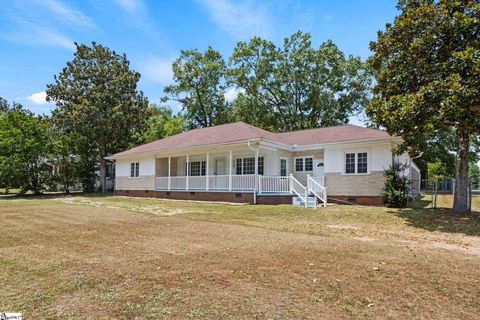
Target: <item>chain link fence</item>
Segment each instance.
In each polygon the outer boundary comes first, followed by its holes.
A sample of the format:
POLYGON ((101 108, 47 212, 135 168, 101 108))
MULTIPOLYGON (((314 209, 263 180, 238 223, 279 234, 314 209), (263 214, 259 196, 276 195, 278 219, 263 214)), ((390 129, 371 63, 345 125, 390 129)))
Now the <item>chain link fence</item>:
MULTIPOLYGON (((431 198, 433 208, 437 208, 438 199, 438 195, 454 195, 455 189, 455 178, 442 178, 444 179, 439 179, 421 180, 420 186, 420 190, 421 194, 431 198)), ((471 211, 472 203, 472 196, 475 194, 480 194, 479 186, 474 183, 473 181, 469 180, 468 185, 468 207, 471 211)))

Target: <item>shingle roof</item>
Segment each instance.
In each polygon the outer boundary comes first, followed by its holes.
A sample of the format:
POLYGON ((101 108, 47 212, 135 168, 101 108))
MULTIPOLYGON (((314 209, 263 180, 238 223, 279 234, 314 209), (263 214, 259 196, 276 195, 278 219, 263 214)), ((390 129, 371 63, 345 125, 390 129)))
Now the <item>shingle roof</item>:
POLYGON ((109 158, 116 158, 139 154, 143 154, 178 149, 237 142, 260 138, 288 145, 296 145, 300 146, 305 145, 322 144, 326 143, 378 139, 391 137, 387 132, 379 130, 350 125, 343 125, 330 127, 311 129, 282 133, 273 133, 242 122, 233 123, 204 128, 195 129, 159 140, 136 147, 116 154, 109 158))
POLYGON ((388 138, 391 137, 386 131, 368 128, 347 124, 348 125, 343 125, 328 127, 309 129, 282 133, 278 133, 277 138, 285 144, 292 145, 310 145, 337 142, 365 140, 388 138))

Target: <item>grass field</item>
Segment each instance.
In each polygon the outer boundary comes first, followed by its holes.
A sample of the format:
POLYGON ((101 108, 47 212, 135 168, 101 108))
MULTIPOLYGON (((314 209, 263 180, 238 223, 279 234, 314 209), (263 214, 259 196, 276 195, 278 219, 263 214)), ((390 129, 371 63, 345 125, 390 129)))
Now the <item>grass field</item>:
MULTIPOLYGON (((134 319, 351 319, 391 319, 406 318, 429 319, 477 319, 480 312, 480 217, 478 212, 468 216, 458 216, 447 210, 428 209, 428 199, 417 202, 414 208, 400 210, 377 207, 347 206, 336 205, 314 211, 290 206, 260 206, 217 204, 75 195, 70 197, 12 198, 0 200, 0 311, 22 311, 25 318, 134 319)), ((480 198, 475 198, 475 209, 479 210, 480 198)))

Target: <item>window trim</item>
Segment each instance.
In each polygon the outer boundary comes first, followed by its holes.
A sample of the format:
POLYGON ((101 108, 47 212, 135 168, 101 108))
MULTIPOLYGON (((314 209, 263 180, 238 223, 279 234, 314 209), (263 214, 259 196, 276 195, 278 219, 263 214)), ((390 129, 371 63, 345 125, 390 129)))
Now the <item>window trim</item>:
POLYGON ((140 161, 135 161, 137 162, 130 162, 130 171, 129 178, 140 178, 140 173, 139 175, 140 167, 140 161), (133 167, 133 172, 132 171, 132 165, 133 167), (132 172, 133 174, 132 176, 132 172))
POLYGON ((363 149, 356 149, 354 150, 345 150, 343 156, 343 164, 342 175, 370 175, 371 173, 371 151, 363 149), (367 172, 363 173, 358 173, 358 154, 361 153, 366 153, 367 155, 367 172), (353 173, 347 173, 346 170, 346 155, 352 153, 355 155, 354 160, 354 168, 355 172, 353 173))
POLYGON ((308 156, 304 156, 294 157, 294 168, 293 168, 295 173, 313 173, 314 169, 314 163, 315 157, 312 155, 306 155, 308 156), (305 168, 305 159, 308 159, 306 158, 311 158, 312 160, 312 170, 310 171, 306 171, 305 168), (297 171, 296 162, 297 159, 303 159, 302 170, 303 171, 297 171))
POLYGON ((281 170, 281 164, 282 160, 285 160, 286 162, 286 175, 284 176, 288 176, 289 175, 288 171, 289 167, 289 159, 286 157, 280 157, 279 162, 279 176, 282 176, 281 172, 282 168, 281 170))
POLYGON ((258 169, 258 171, 258 175, 264 175, 265 171, 265 155, 264 157, 263 155, 258 157, 257 170, 255 170, 255 157, 247 156, 243 156, 235 158, 235 161, 233 162, 235 175, 255 175, 258 169), (254 159, 254 163, 253 166, 254 172, 251 174, 245 174, 244 171, 244 160, 247 159, 254 159), (260 159, 262 159, 262 165, 263 173, 260 173, 260 159), (240 161, 240 172, 242 173, 238 173, 239 163, 239 159, 240 161))
POLYGON ((194 177, 202 177, 206 176, 206 160, 196 160, 194 161, 189 161, 187 165, 188 165, 188 175, 194 177), (192 175, 192 165, 193 163, 197 164, 198 162, 199 166, 199 175, 192 175))

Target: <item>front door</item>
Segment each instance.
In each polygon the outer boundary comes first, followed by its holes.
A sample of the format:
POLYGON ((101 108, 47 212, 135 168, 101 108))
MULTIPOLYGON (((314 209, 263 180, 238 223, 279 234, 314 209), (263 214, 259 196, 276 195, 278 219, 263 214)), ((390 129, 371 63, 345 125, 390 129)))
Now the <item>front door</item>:
POLYGON ((215 164, 215 175, 226 175, 225 163, 225 159, 216 159, 215 164))
POLYGON ((319 177, 324 176, 324 160, 322 159, 316 159, 313 161, 314 169, 313 174, 315 177, 319 177))

